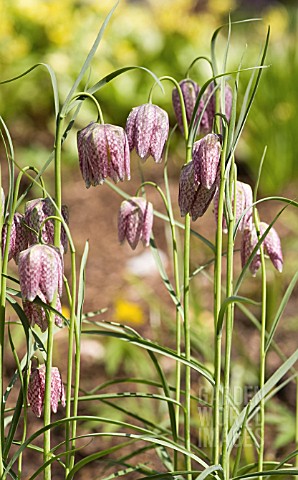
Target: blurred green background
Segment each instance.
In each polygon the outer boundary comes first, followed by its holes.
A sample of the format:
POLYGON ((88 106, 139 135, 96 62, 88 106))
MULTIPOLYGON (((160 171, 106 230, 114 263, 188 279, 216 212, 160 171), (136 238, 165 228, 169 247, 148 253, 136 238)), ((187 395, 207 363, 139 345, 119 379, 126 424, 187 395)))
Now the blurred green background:
MULTIPOLYGON (((298 172, 296 132, 298 127, 297 107, 298 101, 298 90, 296 86, 298 71, 297 43, 298 39, 298 10, 296 1, 234 0, 121 0, 118 6, 93 62, 90 83, 95 82, 114 69, 129 65, 140 65, 148 67, 158 75, 172 75, 178 80, 182 79, 191 61, 199 55, 209 55, 211 34, 217 27, 228 20, 228 14, 233 20, 260 17, 262 21, 234 27, 232 34, 232 46, 228 63, 230 68, 236 69, 243 54, 245 66, 255 65, 266 34, 267 25, 271 25, 271 39, 267 62, 271 67, 264 72, 259 91, 237 151, 237 159, 241 169, 254 180, 259 162, 266 144, 268 148, 261 185, 263 195, 279 193, 297 178, 298 172)), ((57 74, 61 100, 65 97, 89 50, 104 18, 113 5, 113 0, 46 0, 2 0, 0 39, 0 64, 1 80, 15 76, 39 61, 49 63, 57 74)), ((45 69, 38 68, 24 79, 0 87, 1 114, 9 126, 18 152, 24 160, 46 158, 45 150, 52 147, 54 129, 53 104, 50 81, 45 69)), ((146 102, 152 81, 149 75, 139 72, 130 72, 118 78, 99 92, 98 97, 103 109, 105 121, 123 125, 130 110, 133 106, 146 102)), ((211 76, 206 63, 198 62, 192 71, 192 77, 201 85, 211 76)), ((156 89, 156 101, 170 112, 174 123, 171 101, 171 87, 169 83, 163 96, 156 89)), ((78 128, 89 122, 93 107, 86 104, 80 117, 78 128)), ((68 162, 76 161, 75 142, 68 142, 66 146, 68 162)), ((219 36, 218 51, 224 48, 225 39, 219 36)))

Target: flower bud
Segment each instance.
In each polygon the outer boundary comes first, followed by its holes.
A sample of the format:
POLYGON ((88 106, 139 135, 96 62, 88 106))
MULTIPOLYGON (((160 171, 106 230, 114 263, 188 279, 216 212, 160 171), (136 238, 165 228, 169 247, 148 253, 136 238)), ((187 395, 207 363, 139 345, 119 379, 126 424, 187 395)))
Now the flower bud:
MULTIPOLYGON (((31 408, 33 412, 37 417, 41 417, 42 409, 44 404, 46 371, 45 364, 36 369, 33 369, 30 375, 29 383, 28 388, 28 400, 30 404, 31 408)), ((62 406, 65 407, 65 397, 64 388, 61 377, 60 373, 57 367, 51 367, 51 390, 50 401, 52 412, 56 414, 58 407, 58 402, 61 401, 62 406)))
MULTIPOLYGON (((18 212, 14 214, 11 227, 9 243, 9 249, 8 260, 14 259, 17 265, 18 261, 20 252, 24 250, 28 247, 28 234, 26 226, 24 224, 24 216, 18 212)), ((6 242, 7 230, 7 225, 4 225, 2 231, 2 255, 4 255, 4 251, 6 242)))
POLYGON ((135 249, 140 239, 144 246, 149 246, 153 222, 153 205, 142 197, 133 197, 129 200, 124 200, 121 205, 118 218, 118 235, 120 243, 123 243, 126 238, 133 251, 135 249))
MULTIPOLYGON (((29 244, 31 245, 39 242, 38 233, 41 226, 45 219, 51 216, 58 216, 56 209, 49 198, 39 198, 27 202, 25 208, 25 222, 29 227, 28 232, 29 244)), ((54 243, 54 220, 50 219, 43 224, 41 235, 42 241, 53 246, 54 243)), ((64 227, 61 225, 61 245, 65 253, 67 250, 67 236, 64 227)), ((68 225, 69 220, 68 207, 64 204, 61 209, 63 218, 68 225)))
POLYGON ((47 245, 36 244, 21 252, 19 256, 19 272, 20 286, 23 299, 27 300, 31 302, 38 296, 42 299, 45 298, 46 302, 51 303, 53 300, 55 292, 60 296, 62 295, 63 265, 61 254, 57 248, 47 245))
POLYGON ((182 217, 189 213, 194 221, 205 213, 215 194, 219 183, 219 176, 218 174, 213 184, 209 189, 195 180, 194 167, 194 162, 192 161, 182 168, 180 176, 178 201, 180 212, 182 217))
MULTIPOLYGON (((36 302, 31 302, 25 299, 23 301, 23 308, 26 315, 28 319, 30 325, 33 327, 35 324, 39 326, 42 332, 46 331, 48 327, 48 320, 46 312, 43 306, 36 302)), ((63 324, 62 319, 59 315, 55 314, 55 325, 58 327, 62 327, 63 324)), ((57 295, 56 300, 56 310, 60 313, 62 313, 61 303, 59 295, 57 295)), ((39 292, 39 297, 42 302, 48 304, 45 298, 41 292, 39 292)))
POLYGON ((198 141, 194 143, 193 148, 193 156, 194 178, 195 182, 203 185, 206 189, 210 189, 214 184, 218 175, 220 155, 221 153, 221 144, 219 140, 219 136, 215 134, 208 134, 198 141))
MULTIPOLYGON (((184 101, 186 112, 187 122, 189 126, 192 117, 195 105, 200 89, 199 85, 191 79, 184 79, 179 83, 182 93, 184 101)), ((175 114, 178 125, 182 133, 184 133, 181 105, 179 94, 177 88, 174 88, 172 92, 172 101, 175 114)), ((209 131, 209 121, 206 109, 202 117, 200 124, 200 130, 205 133, 209 131)), ((202 98, 199 103, 198 111, 197 112, 196 117, 197 121, 204 107, 204 101, 202 98)))
MULTIPOLYGON (((280 239, 275 229, 271 227, 266 236, 263 242, 264 253, 268 255, 274 267, 280 272, 282 272, 283 264, 283 258, 280 239)), ((258 242, 258 238, 254 225, 251 230, 246 227, 243 232, 241 248, 241 258, 242 266, 243 268, 248 259, 258 242)), ((259 250, 258 250, 251 263, 249 268, 253 275, 255 275, 261 264, 260 254, 259 250)), ((268 227, 268 224, 264 222, 260 222, 260 236, 262 236, 265 232, 268 227)))
POLYGON ((125 177, 130 180, 130 162, 129 147, 125 131, 121 127, 107 124, 90 123, 88 126, 78 132, 77 139, 80 169, 87 188, 103 183, 106 178, 110 177, 115 183, 119 181, 124 181, 125 177))
POLYGON ((126 131, 130 150, 136 149, 138 156, 144 161, 151 155, 157 163, 161 162, 163 149, 168 136, 169 128, 169 121, 167 112, 155 105, 149 103, 133 108, 128 117, 126 125, 126 131))

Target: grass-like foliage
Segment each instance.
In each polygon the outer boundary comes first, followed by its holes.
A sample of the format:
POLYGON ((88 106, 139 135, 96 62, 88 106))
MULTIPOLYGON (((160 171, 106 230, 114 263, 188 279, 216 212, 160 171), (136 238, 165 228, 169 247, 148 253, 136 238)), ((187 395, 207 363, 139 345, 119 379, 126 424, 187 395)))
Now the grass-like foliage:
POLYGON ((237 147, 251 110, 266 63, 270 29, 260 40, 259 58, 247 65, 244 54, 236 66, 229 67, 229 55, 233 45, 231 31, 257 19, 247 19, 219 27, 211 37, 210 55, 197 57, 188 68, 186 78, 180 81, 167 75, 159 78, 145 66, 124 66, 90 85, 90 67, 117 3, 106 17, 79 73, 65 99, 61 99, 57 79, 50 65, 40 63, 11 79, 2 79, 0 84, 30 81, 31 71, 43 67, 49 75, 53 91, 53 112, 56 128, 53 148, 40 171, 15 156, 9 126, 1 117, 1 137, 7 163, 5 181, 1 182, 0 227, 1 234, 0 378, 0 478, 26 479, 31 455, 40 460, 30 478, 77 478, 94 465, 101 467, 100 479, 126 478, 191 480, 260 478, 279 477, 287 479, 298 475, 297 454, 298 426, 293 413, 288 421, 293 433, 284 456, 273 460, 266 447, 270 441, 267 407, 287 384, 297 385, 298 350, 285 354, 276 341, 276 332, 298 280, 297 271, 286 287, 272 321, 268 322, 268 257, 282 279, 283 259, 280 239, 274 225, 286 209, 295 212, 298 202, 279 196, 258 199, 258 191, 266 148, 253 187, 237 176, 237 147), (148 331, 101 318, 105 310, 85 312, 86 269, 89 247, 88 241, 80 259, 76 252, 76 243, 62 196, 64 142, 71 141, 70 131, 77 128, 82 105, 92 100, 98 118, 77 132, 78 160, 85 185, 113 191, 122 201, 118 215, 119 243, 128 242, 133 251, 141 241, 151 252, 164 288, 160 300, 170 304, 171 322, 160 327, 157 337, 148 338, 148 331), (132 106, 125 128, 104 123, 99 91, 127 73, 151 77, 152 87, 141 106, 132 106), (109 377, 100 385, 94 377, 94 388, 85 390, 82 375, 81 343, 84 336, 112 343, 116 357, 131 355, 138 376, 109 377), (238 360, 233 354, 239 325, 234 313, 240 312, 251 323, 257 341, 254 362, 257 387, 248 399, 239 401, 231 373, 238 360), (212 348, 204 348, 196 328, 200 310, 195 302, 199 280, 202 276, 210 282, 208 296, 213 303, 212 348), (125 182, 131 178, 130 164, 132 149, 140 159, 140 182, 133 197, 125 191, 125 182), (199 221, 214 201, 216 225, 213 241, 202 232, 199 221), (159 235, 154 236, 156 219, 163 223, 167 232, 170 265, 165 264, 159 246, 159 235), (177 125, 170 125, 168 113, 153 102, 156 95, 169 95, 169 84, 177 125), (202 60, 210 66, 210 76, 200 88, 190 75, 202 60), (260 217, 259 206, 274 200, 281 208, 267 224, 260 217), (186 147, 179 179, 169 173, 176 148, 186 147), (56 355, 55 338, 62 328, 67 332, 67 350, 63 359, 56 355), (161 174, 159 183, 150 179, 143 164, 148 157, 158 163, 161 174), (280 360, 277 369, 267 376, 267 355, 273 350, 280 360), (150 200, 153 191, 161 199, 162 211, 158 211, 150 200), (198 244, 207 257, 197 265, 195 252, 198 244), (257 296, 244 286, 247 279, 258 287, 257 296), (31 430, 34 414, 44 420, 31 430), (90 453, 84 449, 90 442, 98 447, 90 453), (57 368, 67 364, 63 380, 57 368), (69 262, 69 272, 64 274, 64 257, 69 262), (241 267, 237 259, 240 244, 241 267), (114 185, 123 181, 124 188, 114 185), (14 361, 13 371, 7 366, 14 361))

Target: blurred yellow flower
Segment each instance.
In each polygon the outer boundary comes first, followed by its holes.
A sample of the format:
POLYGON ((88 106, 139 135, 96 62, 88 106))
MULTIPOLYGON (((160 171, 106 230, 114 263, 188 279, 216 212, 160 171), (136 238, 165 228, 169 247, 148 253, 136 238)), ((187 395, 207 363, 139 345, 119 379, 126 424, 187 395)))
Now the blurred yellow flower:
POLYGON ((141 308, 138 304, 128 301, 122 299, 118 299, 115 303, 115 320, 120 323, 127 323, 140 324, 144 323, 144 317, 143 312, 141 308))

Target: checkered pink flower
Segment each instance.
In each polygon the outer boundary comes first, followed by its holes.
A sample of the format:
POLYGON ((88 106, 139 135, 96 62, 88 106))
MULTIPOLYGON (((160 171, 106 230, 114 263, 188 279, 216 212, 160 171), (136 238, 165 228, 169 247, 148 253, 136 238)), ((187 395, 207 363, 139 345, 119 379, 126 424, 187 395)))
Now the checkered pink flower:
POLYGON ((124 200, 120 207, 118 219, 118 235, 120 243, 123 243, 126 238, 133 251, 135 249, 140 239, 145 246, 149 246, 153 222, 153 205, 142 197, 133 197, 129 200, 124 200))
MULTIPOLYGON (((28 234, 27 229, 24 224, 24 216, 18 212, 14 214, 12 222, 10 235, 9 242, 9 249, 8 260, 14 259, 16 263, 18 263, 19 255, 21 251, 25 250, 28 246, 28 234)), ((7 225, 5 224, 2 230, 2 255, 4 254, 4 250, 6 242, 7 230, 7 225)))
MULTIPOLYGON (((236 184, 236 213, 235 224, 238 222, 244 211, 252 205, 253 201, 253 195, 252 190, 249 184, 243 182, 237 181, 236 184)), ((244 215, 239 223, 238 227, 239 231, 243 232, 245 228, 252 229, 252 209, 250 207, 244 215)), ((218 191, 214 198, 214 209, 216 221, 218 216, 218 191)), ((227 219, 223 218, 223 232, 227 234, 227 225, 226 220, 227 219)), ((234 207, 234 195, 231 200, 232 210, 234 207)))
MULTIPOLYGON (((46 218, 52 216, 57 216, 56 209, 49 198, 39 198, 27 202, 25 208, 25 223, 29 226, 28 233, 29 244, 31 245, 39 242, 38 234, 40 227, 46 218)), ((43 224, 41 237, 43 241, 48 244, 53 245, 54 243, 54 220, 50 219, 43 224)), ((65 253, 67 250, 67 236, 63 225, 61 228, 61 245, 65 253)), ((68 225, 69 220, 69 215, 67 206, 63 205, 61 210, 63 218, 68 225)))
MULTIPOLYGON (((31 408, 33 412, 37 417, 41 417, 42 410, 44 403, 45 388, 46 368, 44 364, 38 368, 32 370, 29 381, 28 390, 28 400, 30 404, 31 408)), ((52 412, 55 413, 57 412, 59 400, 61 404, 65 408, 65 397, 64 388, 61 377, 60 373, 57 367, 52 367, 51 372, 51 396, 50 400, 52 412)))
MULTIPOLYGON (((26 315, 31 326, 38 325, 43 333, 48 329, 48 320, 46 312, 43 306, 37 302, 35 297, 35 301, 32 302, 25 299, 23 299, 23 308, 26 315)), ((56 310, 60 313, 62 313, 61 302, 59 295, 57 295, 56 300, 56 310)), ((62 318, 57 314, 55 314, 55 322, 56 326, 61 327, 63 326, 62 318)), ((43 294, 39 292, 38 298, 46 304, 49 304, 43 294)))
POLYGON ((103 183, 107 177, 110 177, 116 184, 119 180, 124 182, 125 178, 130 179, 130 158, 128 141, 124 129, 118 126, 107 124, 99 124, 94 122, 78 132, 77 139, 80 169, 87 188, 103 183))
POLYGON ((149 103, 133 108, 128 117, 126 125, 126 131, 130 150, 136 149, 138 156, 144 161, 151 155, 157 163, 161 162, 163 149, 169 133, 169 120, 167 112, 155 105, 149 103))
MULTIPOLYGON (((276 269, 280 272, 282 272, 283 264, 283 258, 280 239, 275 229, 272 226, 265 238, 263 242, 264 253, 268 255, 272 263, 276 269)), ((246 264, 249 257, 257 244, 258 240, 257 234, 254 226, 251 228, 253 229, 245 228, 243 232, 241 247, 241 258, 242 268, 246 264)), ((255 275, 261 264, 260 254, 259 250, 258 250, 251 263, 249 268, 252 274, 255 275)), ((268 224, 264 222, 260 222, 260 235, 262 236, 265 232, 268 227, 268 224)))
POLYGON ((219 136, 211 133, 212 134, 208 134, 201 139, 195 142, 193 146, 193 155, 194 179, 197 184, 201 184, 207 189, 211 189, 215 182, 218 174, 219 165, 221 150, 221 144, 219 140, 219 136))
POLYGON ((180 212, 182 217, 189 213, 194 221, 205 213, 209 206, 214 196, 218 186, 219 180, 219 176, 218 174, 211 188, 207 188, 195 180, 194 167, 194 162, 192 161, 184 166, 181 171, 179 185, 179 192, 178 201, 180 212))
MULTIPOLYGON (((187 121, 189 125, 193 113, 198 94, 199 94, 200 88, 198 84, 192 80, 188 78, 183 80, 179 83, 182 93, 185 105, 187 121)), ((177 88, 174 88, 172 92, 172 101, 174 110, 178 125, 182 133, 184 132, 182 117, 181 104, 180 99, 177 88)), ((200 130, 205 133, 209 131, 209 121, 206 109, 202 117, 200 124, 200 130)), ((196 118, 197 120, 201 113, 204 108, 204 101, 205 100, 201 99, 197 113, 196 118)))
POLYGON ((53 300, 55 291, 60 297, 62 293, 63 265, 62 256, 57 248, 47 245, 36 244, 21 252, 19 256, 19 272, 20 286, 23 299, 27 300, 31 302, 38 296, 42 299, 45 298, 46 302, 51 303, 53 300))

